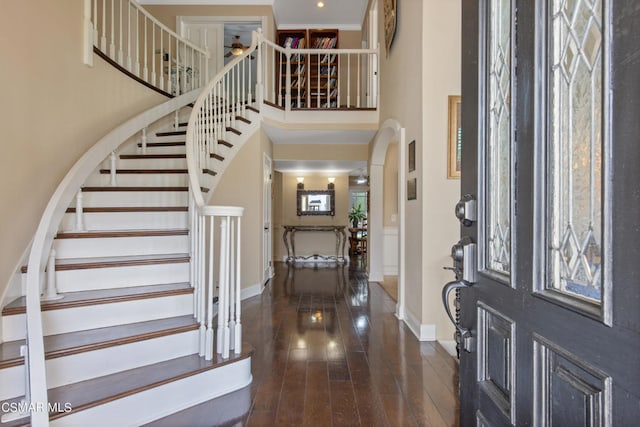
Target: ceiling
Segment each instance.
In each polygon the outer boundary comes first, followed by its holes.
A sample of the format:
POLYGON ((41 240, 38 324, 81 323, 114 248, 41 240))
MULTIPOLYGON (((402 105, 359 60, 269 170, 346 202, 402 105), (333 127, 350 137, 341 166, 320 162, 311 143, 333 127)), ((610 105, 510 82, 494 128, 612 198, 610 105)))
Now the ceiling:
POLYGON ((369 0, 323 0, 325 5, 322 9, 316 6, 318 0, 138 0, 142 4, 187 5, 272 5, 277 27, 281 29, 294 28, 337 28, 343 30, 360 30, 369 0))

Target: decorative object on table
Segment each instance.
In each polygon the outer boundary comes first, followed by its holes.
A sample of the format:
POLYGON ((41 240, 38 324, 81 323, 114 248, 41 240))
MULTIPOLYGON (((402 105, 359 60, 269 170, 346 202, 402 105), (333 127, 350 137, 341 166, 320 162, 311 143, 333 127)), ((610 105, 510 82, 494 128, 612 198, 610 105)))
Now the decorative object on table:
POLYGON ((462 139, 461 116, 461 96, 448 96, 448 115, 449 125, 448 148, 448 179, 459 179, 461 175, 461 151, 462 139))
POLYGON ((384 0, 384 18, 385 40, 386 52, 388 57, 390 53, 390 49, 393 42, 396 30, 397 20, 397 0, 384 0))
POLYGON ((412 178, 407 181, 407 199, 410 200, 416 200, 417 198, 417 178, 412 178))
POLYGON ((362 205, 358 204, 356 208, 356 206, 352 207, 351 211, 350 211, 348 216, 350 223, 351 221, 352 228, 356 228, 358 227, 358 223, 365 219, 366 217, 366 212, 362 209, 362 205))
POLYGON ((415 140, 414 140, 409 143, 408 148, 408 172, 411 172, 415 170, 415 140))

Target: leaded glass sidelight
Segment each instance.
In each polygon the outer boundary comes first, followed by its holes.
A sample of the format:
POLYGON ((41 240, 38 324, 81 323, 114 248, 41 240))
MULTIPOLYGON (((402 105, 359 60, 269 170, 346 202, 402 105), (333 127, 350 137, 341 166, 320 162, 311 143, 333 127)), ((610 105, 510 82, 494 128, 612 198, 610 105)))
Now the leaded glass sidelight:
POLYGON ((582 299, 600 302, 602 293, 602 181, 602 131, 603 127, 602 100, 603 67, 602 62, 602 19, 603 9, 601 0, 553 0, 551 12, 548 39, 550 75, 548 100, 549 132, 547 167, 548 220, 547 225, 549 272, 548 287, 582 299))
POLYGON ((503 274, 510 274, 511 244, 510 198, 511 168, 511 61, 512 55, 511 36, 512 14, 510 0, 490 0, 488 31, 487 71, 488 73, 487 114, 486 181, 486 230, 484 240, 485 268, 503 274))

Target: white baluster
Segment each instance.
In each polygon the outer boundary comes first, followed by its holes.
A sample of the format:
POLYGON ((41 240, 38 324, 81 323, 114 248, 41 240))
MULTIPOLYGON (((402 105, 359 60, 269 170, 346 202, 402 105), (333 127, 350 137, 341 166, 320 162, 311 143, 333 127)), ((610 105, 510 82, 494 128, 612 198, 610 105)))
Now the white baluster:
POLYGON ((132 34, 131 29, 131 8, 130 10, 131 5, 128 0, 126 0, 127 6, 127 62, 126 69, 131 72, 132 68, 131 43, 132 34))
POLYGON ((208 292, 206 293, 207 311, 207 322, 206 343, 205 360, 212 360, 213 356, 213 340, 214 336, 213 327, 213 306, 214 284, 214 251, 212 250, 214 245, 214 216, 209 216, 209 240, 208 245, 210 249, 209 252, 208 279, 208 292))
POLYGON ((141 150, 142 154, 146 154, 147 152, 147 132, 146 134, 147 129, 146 127, 142 129, 141 144, 141 150))
POLYGON ((225 284, 227 272, 226 269, 227 264, 226 259, 228 254, 225 243, 226 235, 226 219, 222 218, 220 226, 220 250, 219 273, 219 284, 218 316, 217 337, 217 353, 224 355, 225 332, 226 322, 226 308, 228 303, 225 284))
POLYGON ((198 251, 196 260, 198 267, 198 274, 199 304, 200 328, 200 332, 199 336, 200 340, 200 345, 199 356, 206 356, 207 348, 207 333, 206 326, 207 328, 206 308, 207 296, 205 286, 205 262, 204 258, 205 254, 205 219, 202 215, 198 213, 197 227, 198 243, 198 251))
POLYGON ((360 69, 361 59, 361 55, 357 53, 357 60, 358 58, 357 67, 357 94, 356 107, 359 108, 361 107, 361 99, 360 92, 361 94, 360 81, 360 76, 361 72, 360 69))
POLYGON ((111 5, 111 25, 110 40, 110 44, 109 55, 112 60, 116 60, 115 47, 115 0, 112 0, 111 5))
MULTIPOLYGON (((135 75, 140 77, 140 55, 139 24, 139 11, 136 7, 136 26, 135 49, 136 54, 135 71, 135 75)), ((146 54, 146 32, 145 35, 145 42, 144 51, 146 54)))
POLYGON ((231 302, 229 298, 229 291, 230 283, 229 279, 230 273, 230 260, 231 254, 229 249, 230 247, 230 221, 228 216, 223 219, 225 225, 224 232, 224 249, 226 253, 224 257, 224 267, 225 271, 224 280, 224 285, 226 298, 225 300, 223 317, 224 321, 224 337, 222 357, 226 360, 229 356, 230 335, 229 332, 229 308, 231 302))
POLYGON ((117 182, 116 173, 117 172, 116 165, 116 155, 115 151, 113 151, 110 156, 110 185, 113 186, 117 186, 117 182))
POLYGON ((47 282, 44 294, 41 299, 47 301, 62 299, 64 296, 57 293, 56 276, 56 268, 55 264, 56 258, 56 251, 53 249, 51 249, 49 260, 47 268, 47 282))
POLYGON ((84 0, 83 21, 83 61, 85 65, 93 66, 93 56, 94 36, 93 31, 94 31, 91 20, 91 0, 84 0))
MULTIPOLYGON (((341 70, 340 61, 341 55, 337 53, 336 57, 337 63, 337 72, 338 70, 337 77, 337 97, 336 102, 338 107, 340 107, 341 91, 341 70)), ((348 108, 348 103, 347 106, 348 108)))
MULTIPOLYGON (((262 41, 262 37, 261 28, 258 28, 258 33, 257 38, 258 42, 257 57, 256 86, 256 101, 259 107, 262 104, 264 97, 263 76, 262 73, 263 66, 262 61, 262 50, 264 45, 262 41)), ((266 54, 265 57, 266 60, 266 54)))
POLYGON ((228 296, 229 306, 229 334, 230 332, 229 346, 230 350, 234 350, 235 338, 234 340, 235 328, 235 267, 234 251, 235 245, 234 236, 233 219, 229 217, 228 227, 230 236, 229 237, 229 292, 228 296))
POLYGON ((83 203, 83 193, 81 188, 77 193, 76 200, 75 225, 75 231, 80 232, 85 230, 84 226, 83 203))
POLYGON ((101 38, 100 47, 101 51, 106 53, 107 52, 106 43, 107 42, 106 35, 106 17, 107 13, 106 8, 106 0, 102 0, 102 25, 101 38))
POLYGON ((291 109, 291 48, 287 45, 286 52, 286 66, 285 73, 286 71, 285 82, 285 111, 289 112, 291 109))
MULTIPOLYGON (((167 40, 168 48, 168 59, 167 64, 168 62, 167 83, 167 91, 168 93, 172 93, 172 88, 174 83, 172 80, 172 71, 171 73, 172 67, 172 44, 171 35, 172 34, 168 33, 168 42, 167 40)), ((177 85, 177 80, 178 76, 176 71, 176 82, 175 82, 177 85)))
POLYGON ((164 50, 163 43, 164 45, 163 38, 163 30, 160 26, 159 31, 160 29, 160 67, 159 71, 160 75, 160 83, 159 88, 164 91, 164 75, 163 77, 164 69, 164 50))
POLYGON ((97 0, 93 0, 93 44, 96 46, 100 45, 99 44, 99 39, 97 21, 98 21, 97 14, 97 0))
POLYGON ((155 23, 152 22, 151 31, 152 31, 151 38, 152 47, 151 54, 151 64, 152 68, 151 75, 151 81, 154 86, 159 86, 159 84, 156 79, 156 56, 155 58, 156 53, 155 46, 156 46, 155 39, 155 23))
POLYGON ((122 66, 123 64, 123 43, 124 45, 123 38, 123 18, 122 13, 123 15, 122 4, 122 0, 120 0, 119 3, 119 29, 118 52, 118 64, 122 66))
POLYGON ((234 346, 236 355, 240 353, 242 349, 242 336, 241 313, 241 217, 237 217, 236 220, 237 229, 236 236, 236 254, 235 258, 236 268, 236 275, 235 277, 236 281, 235 285, 236 289, 236 301, 235 299, 236 309, 235 330, 234 334, 235 342, 234 346))
MULTIPOLYGON (((149 53, 147 45, 148 33, 147 25, 147 21, 146 17, 143 17, 144 23, 144 48, 143 55, 144 55, 143 59, 144 63, 143 68, 143 80, 147 82, 148 82, 148 59, 149 53)), ((152 83, 155 85, 155 82, 152 83)))
POLYGON ((350 82, 351 78, 350 73, 351 75, 350 64, 350 54, 347 54, 347 71, 346 69, 347 77, 347 108, 350 108, 351 104, 350 97, 351 97, 350 86, 350 82))

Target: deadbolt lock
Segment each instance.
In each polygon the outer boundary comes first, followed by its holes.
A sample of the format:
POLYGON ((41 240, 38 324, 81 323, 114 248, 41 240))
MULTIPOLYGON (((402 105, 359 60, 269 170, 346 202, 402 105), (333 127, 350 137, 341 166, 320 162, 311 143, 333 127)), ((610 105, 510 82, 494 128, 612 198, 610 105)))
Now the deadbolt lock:
POLYGON ((463 225, 467 227, 472 226, 473 222, 477 221, 477 202, 473 196, 469 194, 465 194, 462 198, 456 205, 455 210, 455 214, 461 223, 463 225))

